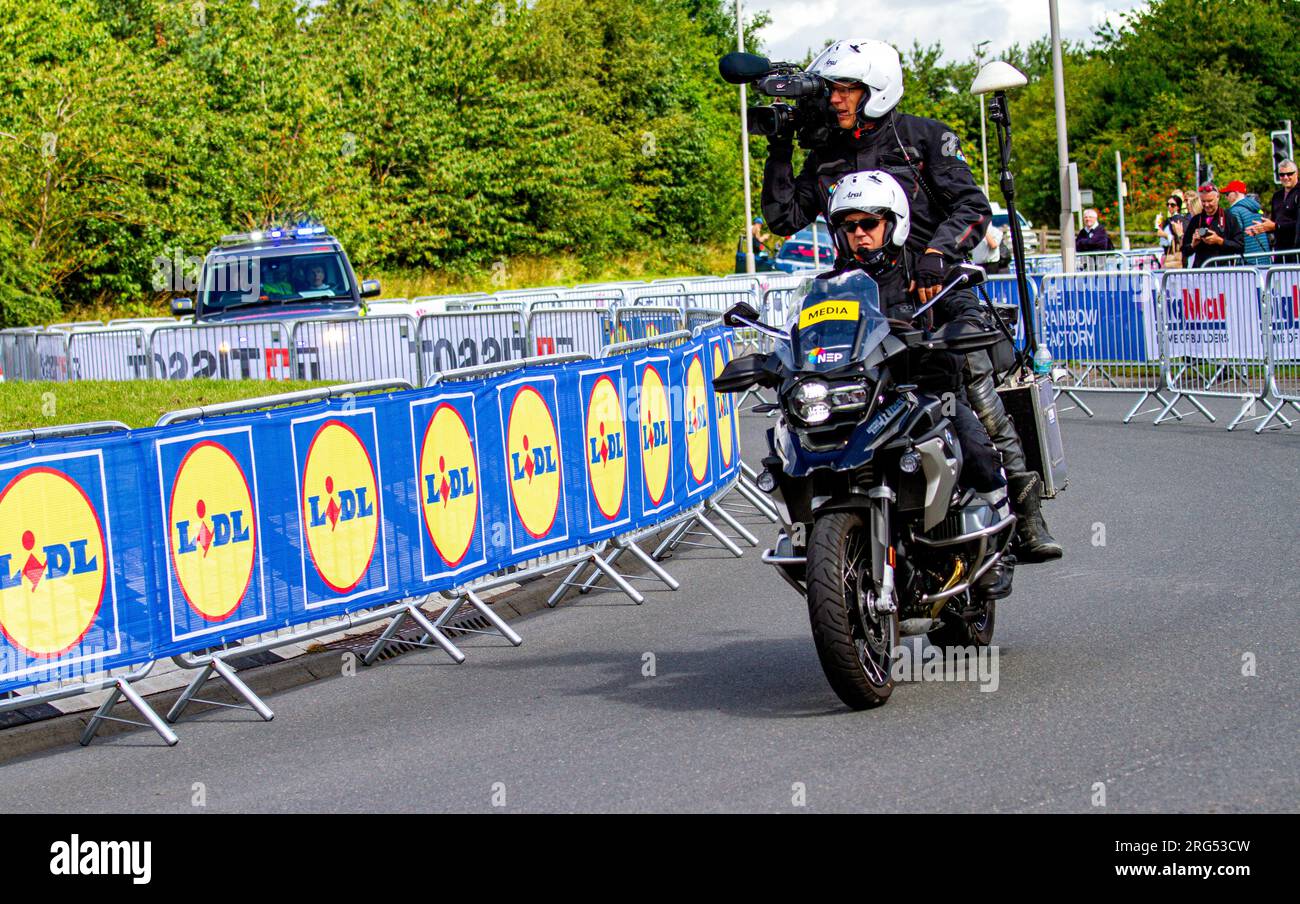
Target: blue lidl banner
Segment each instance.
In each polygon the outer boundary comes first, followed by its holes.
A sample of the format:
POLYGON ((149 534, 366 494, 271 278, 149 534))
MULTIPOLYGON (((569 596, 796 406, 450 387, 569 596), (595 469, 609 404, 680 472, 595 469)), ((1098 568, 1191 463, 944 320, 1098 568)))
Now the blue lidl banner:
POLYGON ((490 379, 253 412, 167 426, 0 447, 0 691, 136 665, 311 621, 456 587, 512 565, 653 525, 704 499, 734 477, 739 463, 738 429, 731 397, 713 393, 711 381, 733 354, 729 331, 718 327, 679 347, 509 372, 490 379))

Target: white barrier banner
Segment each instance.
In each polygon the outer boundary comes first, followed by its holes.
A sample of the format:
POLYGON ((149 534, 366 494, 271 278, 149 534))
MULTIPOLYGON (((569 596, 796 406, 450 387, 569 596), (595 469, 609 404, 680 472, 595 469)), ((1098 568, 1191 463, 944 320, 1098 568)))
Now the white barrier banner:
POLYGON ((177 380, 197 378, 286 380, 292 377, 288 326, 278 322, 258 322, 254 323, 167 327, 156 329, 151 338, 155 378, 177 380))

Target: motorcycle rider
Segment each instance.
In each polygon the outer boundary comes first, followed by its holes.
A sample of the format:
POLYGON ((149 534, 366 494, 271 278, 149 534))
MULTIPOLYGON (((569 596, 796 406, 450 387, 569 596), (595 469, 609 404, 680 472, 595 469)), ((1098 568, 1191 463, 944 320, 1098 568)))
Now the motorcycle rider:
MULTIPOLYGON (((882 313, 891 319, 911 323, 922 303, 914 288, 915 260, 906 245, 911 231, 910 208, 904 189, 892 175, 879 171, 856 172, 839 181, 831 200, 829 221, 837 256, 834 270, 817 278, 832 278, 854 268, 866 272, 879 286, 882 313)), ((912 363, 914 373, 910 375, 921 393, 935 398, 951 392, 956 407, 950 418, 962 452, 961 484, 999 501, 1006 499, 1007 482, 998 450, 965 398, 962 382, 962 355, 931 350, 912 363)), ((951 290, 928 311, 928 320, 935 328, 954 321, 965 322, 981 330, 988 326, 973 290, 951 290)), ((1012 563, 1005 560, 996 564, 978 584, 987 599, 999 599, 1011 593, 1012 563)))
MULTIPOLYGON (((829 209, 837 183, 850 174, 874 169, 891 175, 903 188, 910 207, 911 228, 905 243, 911 254, 908 277, 922 304, 938 293, 948 271, 967 256, 984 235, 992 218, 989 203, 975 182, 956 133, 941 122, 897 112, 904 91, 902 65, 897 51, 883 41, 838 41, 820 54, 807 70, 823 78, 831 88, 829 103, 836 127, 825 142, 809 151, 798 178, 792 173, 793 135, 771 136, 762 192, 762 211, 773 233, 791 235, 829 209)), ((969 401, 1000 453, 1010 486, 1012 506, 1019 516, 1016 547, 1020 562, 1039 562, 1061 557, 1063 548, 1049 533, 1041 511, 1041 479, 1028 465, 1015 427, 995 390, 993 365, 987 351, 967 354, 963 374, 969 401)))

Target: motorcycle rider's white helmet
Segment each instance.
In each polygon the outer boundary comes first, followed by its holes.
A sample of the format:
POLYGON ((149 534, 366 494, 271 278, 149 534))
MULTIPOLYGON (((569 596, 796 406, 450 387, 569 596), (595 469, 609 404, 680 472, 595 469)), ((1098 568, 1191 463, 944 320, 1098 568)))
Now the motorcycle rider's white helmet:
POLYGON ((903 74, 899 53, 890 45, 878 40, 843 40, 833 44, 817 56, 807 71, 833 82, 858 82, 867 88, 858 110, 858 119, 877 119, 886 115, 898 105, 904 95, 903 74))
POLYGON ((906 193, 895 177, 886 172, 872 170, 853 173, 832 186, 829 210, 829 221, 837 250, 842 258, 854 258, 841 227, 846 216, 851 212, 860 212, 884 218, 892 224, 886 227, 885 246, 882 251, 894 251, 903 248, 910 233, 910 207, 906 193))

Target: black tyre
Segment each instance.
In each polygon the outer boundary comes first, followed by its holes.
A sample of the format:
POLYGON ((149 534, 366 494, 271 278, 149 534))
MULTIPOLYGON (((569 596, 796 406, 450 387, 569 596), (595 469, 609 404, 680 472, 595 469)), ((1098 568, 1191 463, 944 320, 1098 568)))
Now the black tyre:
POLYGON ((808 605, 814 641, 825 676, 838 697, 852 709, 865 709, 886 703, 893 689, 891 666, 898 641, 897 613, 877 614, 866 603, 876 592, 871 572, 871 537, 860 516, 849 513, 831 513, 815 521, 808 547, 808 605))
POLYGON ((978 615, 967 618, 962 616, 959 610, 970 604, 968 596, 962 596, 945 608, 942 614, 943 625, 927 633, 928 640, 935 646, 987 646, 991 643, 995 627, 996 601, 988 601, 983 604, 983 611, 978 615))

